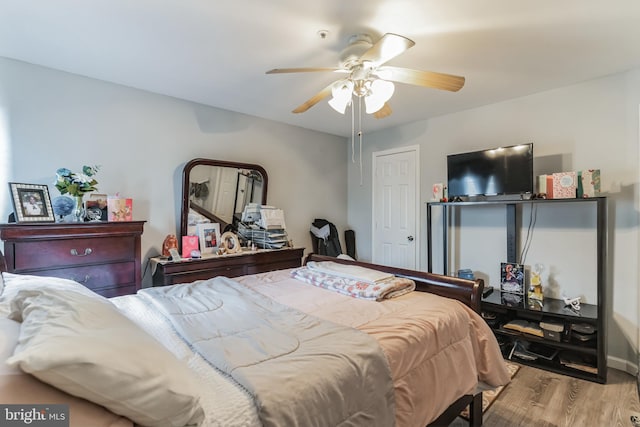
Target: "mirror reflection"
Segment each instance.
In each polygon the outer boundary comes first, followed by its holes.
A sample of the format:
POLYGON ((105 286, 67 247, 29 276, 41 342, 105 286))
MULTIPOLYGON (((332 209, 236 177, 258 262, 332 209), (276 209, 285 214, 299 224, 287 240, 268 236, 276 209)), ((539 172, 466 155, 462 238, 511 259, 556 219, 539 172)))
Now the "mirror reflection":
POLYGON ((267 176, 266 172, 261 166, 257 165, 222 161, 210 159, 195 159, 186 164, 183 170, 183 202, 181 224, 181 235, 197 234, 197 224, 205 222, 219 223, 221 231, 235 231, 245 206, 250 203, 266 204, 267 176))

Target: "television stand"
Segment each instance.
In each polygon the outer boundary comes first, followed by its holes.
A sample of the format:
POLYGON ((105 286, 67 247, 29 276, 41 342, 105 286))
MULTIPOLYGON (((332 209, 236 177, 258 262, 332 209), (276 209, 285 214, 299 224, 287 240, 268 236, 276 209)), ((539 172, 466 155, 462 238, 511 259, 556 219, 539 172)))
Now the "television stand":
MULTIPOLYGON (((596 291, 596 301, 581 304, 581 310, 576 313, 567 308, 563 300, 546 295, 541 306, 527 304, 525 295, 520 303, 515 304, 512 299, 505 298, 496 283, 493 292, 482 297, 482 310, 508 358, 516 343, 529 345, 529 349, 558 350, 552 358, 538 357, 532 360, 517 356, 527 364, 554 372, 605 384, 607 377, 606 295, 607 283, 607 200, 604 196, 579 199, 530 199, 506 201, 494 199, 472 202, 427 203, 427 271, 449 275, 460 259, 459 249, 451 250, 450 243, 452 229, 460 229, 465 225, 454 220, 465 210, 491 205, 504 208, 506 262, 517 262, 522 249, 521 240, 526 229, 522 225, 523 207, 527 207, 529 211, 535 206, 540 209, 551 210, 561 207, 576 209, 575 215, 593 216, 595 223, 592 230, 595 235, 593 251, 585 247, 585 255, 595 257, 596 275, 581 282, 581 286, 596 291), (504 328, 504 325, 517 320, 524 320, 538 324, 542 322, 562 325, 563 332, 559 340, 504 328), (440 218, 442 271, 434 271, 433 264, 434 237, 435 233, 433 229, 434 209, 440 210, 440 218), (577 329, 585 324, 592 328, 592 336, 586 336, 577 329)), ((564 230, 551 223, 550 228, 559 234, 564 230)), ((504 261, 503 255, 496 255, 495 266, 504 261)), ((453 239, 454 244, 460 244, 453 239)))

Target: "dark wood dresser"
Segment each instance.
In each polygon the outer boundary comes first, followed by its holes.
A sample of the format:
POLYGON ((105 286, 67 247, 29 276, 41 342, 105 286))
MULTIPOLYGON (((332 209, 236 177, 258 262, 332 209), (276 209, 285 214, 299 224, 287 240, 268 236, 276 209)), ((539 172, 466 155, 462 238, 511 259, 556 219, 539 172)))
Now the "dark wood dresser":
POLYGON ((210 257, 194 260, 174 262, 157 263, 153 276, 153 286, 161 286, 192 282, 196 280, 203 280, 218 276, 234 277, 296 267, 301 267, 304 248, 286 248, 284 249, 262 250, 254 252, 247 252, 210 257))
POLYGON ((0 239, 4 241, 4 250, 8 272, 14 273, 57 277, 75 280, 99 294, 110 297, 134 293, 141 287, 141 237, 143 230, 144 221, 125 222, 50 223, 44 224, 0 224, 0 239))

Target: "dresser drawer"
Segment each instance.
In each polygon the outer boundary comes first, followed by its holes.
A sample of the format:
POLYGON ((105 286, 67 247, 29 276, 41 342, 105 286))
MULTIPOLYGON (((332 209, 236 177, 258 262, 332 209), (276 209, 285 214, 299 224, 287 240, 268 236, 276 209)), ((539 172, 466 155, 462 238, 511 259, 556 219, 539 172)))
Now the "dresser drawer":
POLYGON ((40 276, 50 276, 73 280, 98 293, 102 290, 106 289, 131 286, 136 283, 136 271, 134 262, 121 262, 119 263, 105 264, 97 266, 90 266, 52 269, 48 270, 40 270, 28 273, 40 276))
POLYGON ((232 277, 238 277, 246 274, 246 268, 242 265, 237 265, 235 266, 228 266, 219 268, 204 270, 187 271, 163 276, 163 283, 156 283, 156 285, 168 285, 192 282, 198 280, 204 280, 219 276, 232 277))
POLYGON ((83 239, 72 239, 52 240, 45 243, 36 241, 19 242, 15 244, 15 272, 39 269, 53 268, 63 266, 77 266, 134 259, 136 255, 136 247, 134 237, 107 237, 83 239))
POLYGON ((272 250, 246 251, 236 254, 217 256, 206 256, 201 259, 178 262, 164 262, 159 259, 153 274, 153 286, 160 286, 170 285, 207 279, 218 276, 233 277, 295 267, 300 267, 304 248, 287 248, 272 250))
POLYGON ((248 266, 247 270, 247 274, 256 274, 276 270, 296 268, 301 266, 301 262, 300 257, 296 259, 288 260, 284 260, 267 264, 260 264, 252 265, 248 266))

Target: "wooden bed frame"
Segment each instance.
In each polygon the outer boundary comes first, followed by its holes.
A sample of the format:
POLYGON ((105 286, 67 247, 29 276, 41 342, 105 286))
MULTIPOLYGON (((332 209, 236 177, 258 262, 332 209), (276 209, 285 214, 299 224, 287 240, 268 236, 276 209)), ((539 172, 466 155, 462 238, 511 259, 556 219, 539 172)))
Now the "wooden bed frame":
MULTIPOLYGON (((480 313, 480 302, 484 284, 482 280, 478 279, 474 281, 412 270, 401 269, 363 262, 346 260, 338 258, 313 254, 309 254, 304 261, 305 265, 308 261, 332 261, 345 264, 357 265, 382 271, 392 273, 397 276, 409 278, 415 281, 417 290, 455 299, 460 301, 480 313)), ((474 395, 465 395, 451 404, 447 410, 426 427, 444 427, 450 425, 465 407, 469 405, 469 427, 482 427, 482 391, 474 395)), ((7 271, 6 261, 2 252, 0 250, 0 272, 7 271)))

